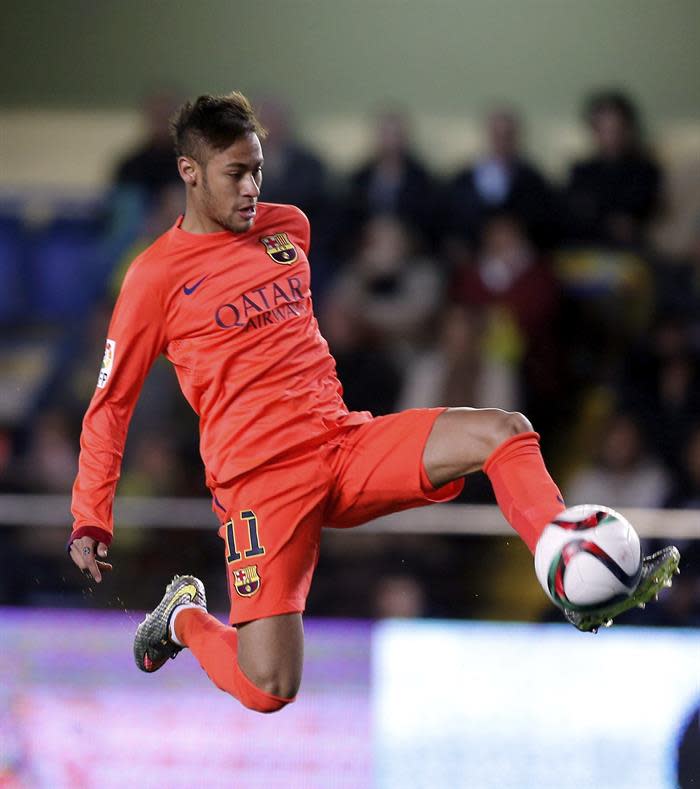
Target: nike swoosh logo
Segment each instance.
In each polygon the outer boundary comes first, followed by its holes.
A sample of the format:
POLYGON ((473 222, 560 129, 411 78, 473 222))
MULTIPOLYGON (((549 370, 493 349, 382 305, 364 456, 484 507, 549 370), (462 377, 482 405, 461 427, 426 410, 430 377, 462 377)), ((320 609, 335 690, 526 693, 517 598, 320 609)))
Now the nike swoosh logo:
POLYGON ((197 593, 197 589, 193 584, 188 584, 178 591, 176 595, 164 611, 163 615, 169 614, 174 607, 185 602, 184 597, 189 597, 189 602, 194 603, 195 597, 197 593))
POLYGON ((200 279, 200 280, 190 287, 186 285, 183 286, 183 291, 185 295, 190 295, 207 279, 208 275, 206 275, 200 279))

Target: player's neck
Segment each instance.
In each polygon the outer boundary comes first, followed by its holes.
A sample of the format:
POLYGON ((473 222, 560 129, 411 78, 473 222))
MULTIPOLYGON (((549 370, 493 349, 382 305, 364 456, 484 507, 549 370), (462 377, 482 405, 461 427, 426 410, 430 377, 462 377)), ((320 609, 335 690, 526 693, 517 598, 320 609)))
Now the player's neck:
POLYGON ((199 212, 188 202, 183 218, 180 224, 180 228, 188 233, 199 234, 207 234, 225 231, 226 229, 206 215, 199 212))

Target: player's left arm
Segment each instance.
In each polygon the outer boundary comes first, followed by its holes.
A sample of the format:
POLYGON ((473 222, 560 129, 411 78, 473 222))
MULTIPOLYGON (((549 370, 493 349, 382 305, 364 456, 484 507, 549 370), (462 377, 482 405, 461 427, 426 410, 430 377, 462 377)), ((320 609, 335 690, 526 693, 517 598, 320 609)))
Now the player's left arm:
POLYGON ((104 560, 113 535, 112 505, 117 482, 120 475, 122 457, 129 423, 144 381, 153 363, 166 346, 164 311, 158 277, 154 276, 153 270, 134 265, 127 275, 111 319, 103 362, 95 392, 84 418, 80 441, 81 448, 78 473, 73 487, 72 508, 74 522, 69 542, 70 557, 78 567, 99 582, 102 571, 112 568, 104 560))

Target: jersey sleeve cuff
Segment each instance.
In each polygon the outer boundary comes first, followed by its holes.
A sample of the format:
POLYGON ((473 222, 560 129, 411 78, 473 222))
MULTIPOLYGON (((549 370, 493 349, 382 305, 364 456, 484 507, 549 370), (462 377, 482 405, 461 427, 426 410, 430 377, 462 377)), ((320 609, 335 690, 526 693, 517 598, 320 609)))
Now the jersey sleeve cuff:
POLYGON ((71 543, 75 540, 85 536, 90 537, 109 546, 112 540, 112 534, 99 526, 93 526, 82 526, 74 530, 70 536, 67 545, 67 550, 69 550, 71 543))

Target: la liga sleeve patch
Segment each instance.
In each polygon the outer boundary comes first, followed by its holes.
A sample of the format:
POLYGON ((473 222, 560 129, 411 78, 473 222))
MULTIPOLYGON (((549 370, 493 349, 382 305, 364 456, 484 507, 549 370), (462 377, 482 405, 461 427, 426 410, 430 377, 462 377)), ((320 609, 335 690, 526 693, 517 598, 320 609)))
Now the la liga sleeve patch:
POLYGON ((97 388, 105 388, 113 367, 116 343, 113 339, 107 339, 102 364, 98 378, 97 388))

